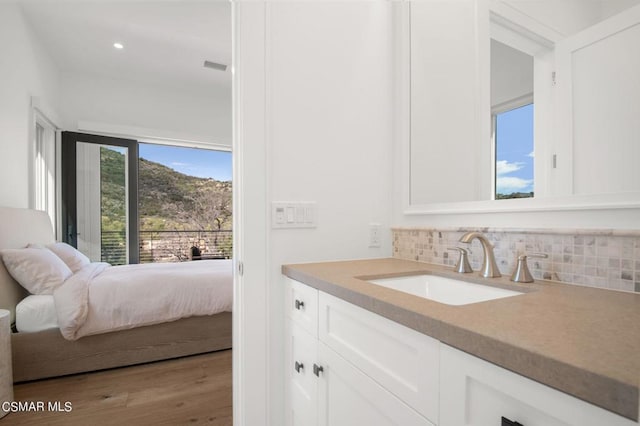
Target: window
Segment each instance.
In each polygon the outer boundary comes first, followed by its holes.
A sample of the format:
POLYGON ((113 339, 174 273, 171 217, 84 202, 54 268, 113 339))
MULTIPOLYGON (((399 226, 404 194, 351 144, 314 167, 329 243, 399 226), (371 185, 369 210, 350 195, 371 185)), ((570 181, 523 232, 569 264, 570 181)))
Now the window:
POLYGON ((45 117, 37 110, 35 110, 34 147, 34 157, 33 174, 32 197, 33 208, 47 212, 51 219, 54 229, 56 229, 56 127, 45 117))
POLYGON ((232 251, 232 153, 228 151, 149 143, 139 143, 139 220, 140 262, 168 262, 185 260, 197 253, 200 258, 231 258, 232 251))
POLYGON ((199 259, 219 259, 230 258, 232 254, 232 209, 231 152, 209 149, 142 142, 137 140, 72 132, 62 132, 61 180, 62 188, 61 194, 65 209, 61 219, 65 241, 75 246, 92 260, 114 264, 183 261, 194 257, 197 251, 199 259))
POLYGON ((533 115, 534 107, 532 102, 525 105, 494 114, 493 121, 495 152, 495 199, 529 198, 534 196, 534 174, 533 115))

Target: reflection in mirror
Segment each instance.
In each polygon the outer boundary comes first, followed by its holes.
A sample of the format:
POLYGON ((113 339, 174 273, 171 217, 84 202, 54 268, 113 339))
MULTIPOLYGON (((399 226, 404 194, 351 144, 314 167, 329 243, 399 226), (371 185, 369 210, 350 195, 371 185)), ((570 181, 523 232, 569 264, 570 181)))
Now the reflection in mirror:
POLYGON ((410 148, 410 204, 420 204, 489 199, 491 192, 491 163, 489 122, 481 122, 478 113, 479 102, 478 71, 476 36, 478 21, 473 1, 452 2, 445 1, 410 2, 410 148))
MULTIPOLYGON (((408 206, 413 212, 456 208, 454 203, 535 196, 536 200, 555 205, 578 203, 595 206, 613 199, 622 207, 640 201, 640 168, 635 164, 640 156, 640 79, 640 0, 494 0, 487 2, 470 0, 457 2, 410 2, 409 33, 410 104, 408 150, 408 206), (498 64, 497 51, 509 58, 498 64)), ((515 208, 511 202, 499 202, 504 205, 515 208)))
POLYGON ((607 30, 604 34, 593 31, 585 32, 586 37, 570 47, 564 42, 559 45, 559 51, 566 55, 566 59, 558 62, 570 79, 572 85, 570 93, 566 93, 566 103, 570 108, 571 128, 566 129, 573 133, 567 136, 572 142, 573 194, 592 194, 614 192, 640 191, 640 168, 637 163, 640 158, 640 54, 640 23, 631 26, 621 25, 607 30))
POLYGON ((534 67, 533 57, 493 39, 491 43, 491 110, 493 139, 495 152, 494 173, 495 184, 494 199, 521 198, 533 197, 534 177, 533 163, 534 159, 533 104, 534 81, 533 76, 534 67))
POLYGON ((571 36, 587 29, 602 21, 624 12, 636 5, 640 4, 639 0, 508 0, 499 0, 493 2, 492 6, 503 4, 519 14, 539 24, 556 33, 556 41, 571 36))

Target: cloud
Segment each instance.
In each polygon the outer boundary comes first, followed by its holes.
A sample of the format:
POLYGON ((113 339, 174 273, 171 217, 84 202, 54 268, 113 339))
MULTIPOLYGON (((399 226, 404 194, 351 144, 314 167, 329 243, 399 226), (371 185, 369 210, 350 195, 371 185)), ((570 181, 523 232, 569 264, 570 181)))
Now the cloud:
POLYGON ((533 179, 527 179, 511 176, 504 176, 522 169, 526 164, 522 162, 509 162, 505 160, 500 160, 496 162, 496 192, 502 194, 509 194, 515 192, 528 192, 533 190, 533 179))
POLYGON ((507 177, 503 176, 497 178, 496 185, 496 192, 502 194, 507 194, 515 192, 528 192, 532 190, 533 179, 524 179, 516 177, 507 177))
POLYGON ((525 164, 521 162, 517 162, 511 163, 505 160, 498 160, 496 163, 496 174, 499 176, 511 173, 521 169, 525 164))
POLYGON ((534 153, 534 151, 532 151, 532 152, 527 155, 527 156, 531 158, 535 158, 534 153))

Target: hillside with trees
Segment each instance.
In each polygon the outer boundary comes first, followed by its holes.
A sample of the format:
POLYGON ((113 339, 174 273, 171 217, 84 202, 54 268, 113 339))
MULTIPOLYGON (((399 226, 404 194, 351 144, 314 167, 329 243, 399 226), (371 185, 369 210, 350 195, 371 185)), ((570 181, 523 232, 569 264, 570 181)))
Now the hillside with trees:
MULTIPOLYGON (((185 175, 161 164, 141 158, 139 162, 139 214, 141 231, 176 230, 231 230, 232 212, 232 183, 228 181, 221 181, 185 175)), ((112 230, 124 229, 125 211, 125 177, 124 172, 125 162, 124 155, 116 151, 102 148, 101 153, 102 168, 101 173, 103 229, 112 230)))
POLYGON ((146 160, 141 158, 139 162, 139 202, 140 230, 199 230, 206 231, 231 229, 232 211, 232 186, 231 182, 190 176, 183 174, 161 164, 146 160))
MULTIPOLYGON (((203 246, 216 245, 216 252, 221 253, 219 237, 225 239, 223 255, 230 256, 230 234, 221 237, 211 236, 214 231, 230 231, 232 227, 232 182, 189 176, 159 163, 140 158, 139 163, 139 229, 141 233, 141 257, 145 250, 152 250, 156 246, 165 251, 173 252, 172 256, 177 260, 184 260, 190 245, 203 246), (208 235, 207 241, 187 235, 192 235, 208 235), (148 237, 154 239, 152 243, 144 240, 148 237), (177 237, 185 240, 176 242, 177 237), (172 233, 166 231, 185 231, 172 233)), ((124 235, 126 224, 125 155, 112 149, 101 148, 101 159, 102 232, 112 239, 108 244, 103 240, 103 246, 108 250, 115 246, 124 246, 124 235)), ((103 248, 103 260, 113 263, 122 263, 122 253, 117 254, 117 259, 103 248)))

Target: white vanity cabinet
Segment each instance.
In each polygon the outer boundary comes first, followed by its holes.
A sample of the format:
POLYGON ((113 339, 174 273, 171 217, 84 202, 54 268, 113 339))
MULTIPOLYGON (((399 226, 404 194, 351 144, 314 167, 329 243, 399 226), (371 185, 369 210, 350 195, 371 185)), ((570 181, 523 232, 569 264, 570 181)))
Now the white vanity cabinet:
POLYGON ((286 354, 287 394, 286 417, 288 426, 312 425, 317 426, 401 425, 450 426, 639 426, 635 422, 463 352, 381 316, 285 277, 287 288, 287 343, 286 354))
POLYGON ((451 347, 441 343, 440 426, 503 426, 512 424, 526 426, 639 426, 637 423, 583 401, 451 347))
POLYGON ((426 406, 437 419, 438 341, 432 341, 436 345, 426 349, 423 341, 417 349, 403 340, 406 332, 419 334, 389 320, 311 288, 287 278, 287 352, 285 369, 287 376, 288 399, 286 411, 287 425, 320 425, 324 426, 381 425, 434 426, 430 421, 404 400, 405 395, 424 412, 426 406), (412 371, 407 359, 422 364, 424 355, 434 358, 435 365, 422 369, 432 372, 412 371), (427 396, 433 400, 428 403, 420 397, 427 394, 426 389, 433 393, 427 396), (423 385, 424 380, 432 380, 431 386, 423 385), (308 319, 315 317, 315 324, 308 319))

